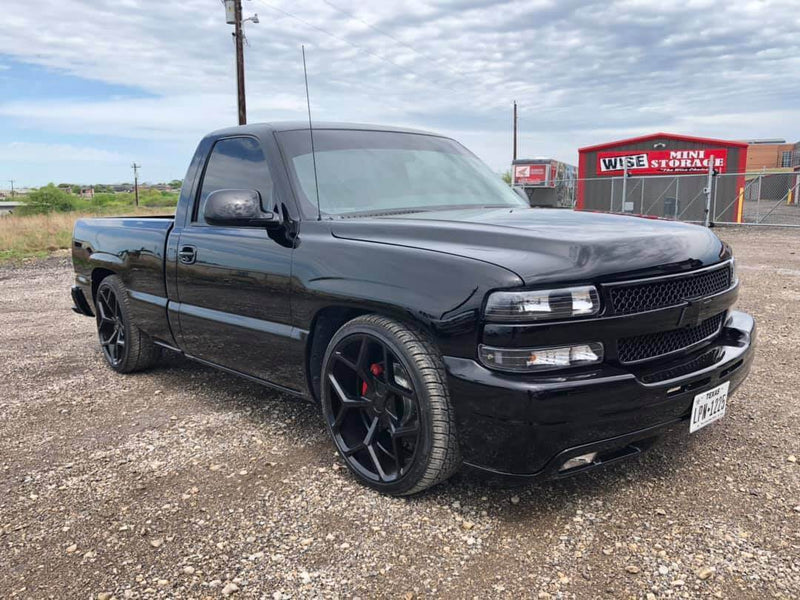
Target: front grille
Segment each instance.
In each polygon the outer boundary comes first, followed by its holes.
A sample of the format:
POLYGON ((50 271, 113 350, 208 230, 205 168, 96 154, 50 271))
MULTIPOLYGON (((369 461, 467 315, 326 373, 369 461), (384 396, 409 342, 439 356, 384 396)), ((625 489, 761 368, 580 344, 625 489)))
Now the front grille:
POLYGON ((702 322, 697 326, 624 338, 618 340, 618 358, 621 363, 633 363, 648 360, 683 350, 715 335, 721 328, 725 313, 721 313, 702 322))
POLYGON ((673 379, 702 370, 715 364, 719 361, 722 351, 718 349, 713 349, 690 361, 669 369, 642 376, 641 378, 644 383, 651 384, 673 379))
POLYGON ((628 285, 622 285, 611 287, 609 292, 611 305, 615 314, 629 314, 679 305, 686 300, 710 296, 724 291, 731 287, 732 281, 732 269, 729 263, 723 267, 681 277, 673 277, 628 285))

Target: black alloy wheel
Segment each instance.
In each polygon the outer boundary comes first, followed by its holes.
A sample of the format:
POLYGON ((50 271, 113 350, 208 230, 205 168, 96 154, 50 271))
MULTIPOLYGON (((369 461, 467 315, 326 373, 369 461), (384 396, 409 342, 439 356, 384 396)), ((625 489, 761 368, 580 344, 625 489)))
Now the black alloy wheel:
POLYGON ((371 315, 357 318, 341 328, 330 343, 323 365, 322 407, 328 429, 340 454, 360 481, 385 492, 400 495, 418 492, 446 478, 458 467, 459 461, 452 414, 443 380, 443 367, 431 344, 419 332, 386 318, 371 315))
POLYGON ((98 335, 103 353, 108 363, 113 367, 119 366, 125 355, 125 328, 120 305, 115 292, 111 286, 103 286, 98 292, 96 301, 98 328, 98 335))
POLYGON ((101 280, 94 297, 98 335, 103 355, 108 365, 117 372, 128 373, 144 369, 152 365, 159 357, 159 349, 147 335, 132 321, 127 290, 118 275, 111 275, 101 280))
POLYGON ((382 482, 392 482, 401 477, 413 461, 420 432, 418 402, 416 393, 408 375, 396 356, 380 340, 362 334, 350 336, 339 343, 333 354, 333 363, 327 375, 327 383, 332 387, 330 427, 338 447, 351 466, 365 477, 382 482))

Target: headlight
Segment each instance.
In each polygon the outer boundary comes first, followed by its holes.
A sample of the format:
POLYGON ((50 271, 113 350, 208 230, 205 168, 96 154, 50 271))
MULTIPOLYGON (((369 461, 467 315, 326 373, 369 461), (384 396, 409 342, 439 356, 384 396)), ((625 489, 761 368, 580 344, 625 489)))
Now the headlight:
POLYGON ((597 290, 594 286, 578 286, 567 288, 547 290, 523 291, 501 291, 492 293, 488 299, 486 309, 486 319, 492 321, 518 322, 523 321, 565 319, 580 316, 590 316, 598 313, 600 308, 599 297, 597 290))
POLYGON ((597 342, 556 347, 532 348, 499 348, 483 345, 479 346, 479 359, 485 366, 499 370, 515 372, 532 372, 590 365, 603 362, 604 352, 603 344, 597 342))

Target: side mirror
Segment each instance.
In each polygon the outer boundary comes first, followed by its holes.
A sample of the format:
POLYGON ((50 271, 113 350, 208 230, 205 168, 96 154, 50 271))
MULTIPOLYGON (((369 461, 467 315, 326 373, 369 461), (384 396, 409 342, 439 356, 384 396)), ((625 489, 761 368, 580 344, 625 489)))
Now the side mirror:
POLYGON ((529 203, 530 199, 527 194, 524 188, 520 186, 512 186, 512 190, 516 193, 527 202, 529 203))
POLYGON ((255 190, 240 190, 226 189, 215 191, 208 196, 204 210, 204 216, 206 223, 213 225, 275 228, 281 225, 281 219, 276 213, 270 212, 264 213, 261 208, 261 198, 259 192, 255 190))

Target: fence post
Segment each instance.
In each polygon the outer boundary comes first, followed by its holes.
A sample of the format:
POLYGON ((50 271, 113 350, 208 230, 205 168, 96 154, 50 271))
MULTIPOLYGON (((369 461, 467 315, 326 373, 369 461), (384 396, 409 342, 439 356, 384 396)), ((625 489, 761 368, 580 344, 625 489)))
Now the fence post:
POLYGON ((736 223, 743 223, 743 218, 745 195, 745 187, 741 186, 739 189, 739 196, 737 206, 736 223))
POLYGON ((712 197, 712 190, 714 167, 713 168, 714 158, 712 154, 709 158, 709 163, 707 179, 707 185, 705 190, 706 194, 706 205, 704 217, 704 226, 709 227, 711 223, 711 214, 710 216, 712 197))
POLYGON ((714 171, 713 192, 711 218, 713 224, 717 219, 721 219, 721 215, 717 214, 717 201, 719 181, 719 175, 714 171))
POLYGON ((623 175, 622 199, 621 212, 626 213, 625 208, 627 197, 627 184, 628 172, 627 157, 623 157, 624 164, 623 175))
POLYGON ((611 182, 610 204, 609 212, 614 212, 613 209, 614 191, 614 187, 615 177, 611 177, 611 182))
POLYGON ((756 224, 760 223, 760 205, 762 186, 762 182, 763 174, 760 173, 758 177, 757 208, 757 213, 756 224))
POLYGON ((646 180, 646 178, 642 177, 640 179, 641 194, 640 195, 640 213, 644 214, 644 188, 646 180))

